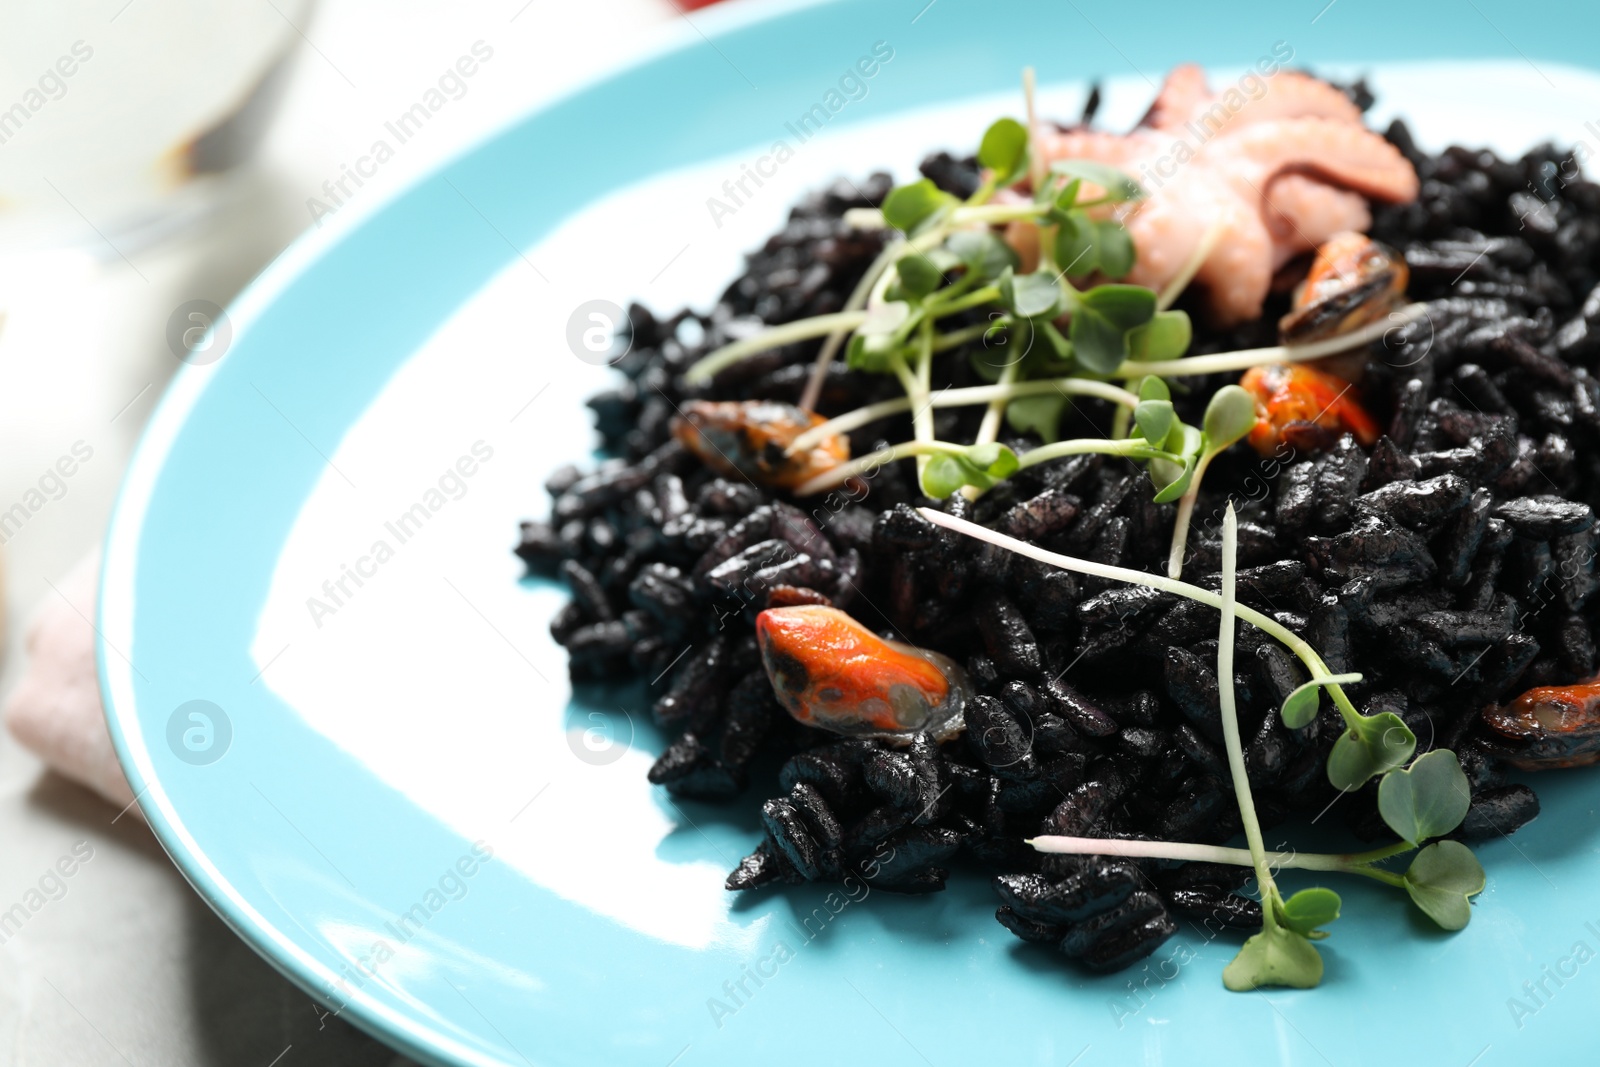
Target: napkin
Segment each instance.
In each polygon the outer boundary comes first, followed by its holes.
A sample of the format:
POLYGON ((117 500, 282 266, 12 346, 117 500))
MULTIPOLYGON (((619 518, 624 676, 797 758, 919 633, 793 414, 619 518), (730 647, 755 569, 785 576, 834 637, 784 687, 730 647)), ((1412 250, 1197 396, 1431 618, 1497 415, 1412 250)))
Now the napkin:
POLYGON ((97 550, 78 564, 40 607, 26 637, 26 671, 0 713, 11 733, 24 746, 57 772, 94 790, 120 808, 130 807, 135 799, 114 753, 103 710, 95 658, 96 632, 93 624, 101 556, 97 550))

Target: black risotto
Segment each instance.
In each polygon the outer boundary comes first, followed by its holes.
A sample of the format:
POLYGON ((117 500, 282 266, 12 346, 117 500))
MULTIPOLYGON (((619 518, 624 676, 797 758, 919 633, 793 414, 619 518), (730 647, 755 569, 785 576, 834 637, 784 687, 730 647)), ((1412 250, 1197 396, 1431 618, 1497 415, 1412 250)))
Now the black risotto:
MULTIPOLYGON (((518 552, 534 572, 563 576, 573 597, 550 625, 577 681, 653 678, 654 720, 674 738, 649 775, 676 796, 744 804, 753 759, 782 765, 775 784, 762 772, 764 841, 728 875, 729 890, 857 877, 882 890, 919 894, 943 889, 952 866, 988 871, 999 898, 998 921, 1020 938, 1054 945, 1093 969, 1119 968, 1148 955, 1184 921, 1259 927, 1260 904, 1239 893, 1248 869, 1036 853, 1022 841, 1040 833, 1221 843, 1241 830, 1221 746, 1214 609, 1154 591, 1071 575, 940 530, 921 518, 911 463, 889 465, 858 490, 802 499, 713 475, 670 437, 669 422, 684 399, 798 399, 818 347, 813 340, 763 354, 692 390, 680 374, 696 358, 757 326, 839 310, 883 240, 843 225, 844 210, 880 203, 891 182, 881 173, 806 197, 706 316, 686 311, 664 320, 632 307, 633 347, 618 365, 627 380, 589 402, 612 460, 551 475, 552 520, 524 524, 518 552), (845 609, 876 631, 948 654, 966 667, 975 688, 963 735, 941 744, 924 735, 899 748, 805 728, 781 710, 758 660, 752 620, 778 590, 845 609)), ((1366 350, 1362 398, 1386 433, 1369 452, 1347 436, 1327 453, 1260 458, 1241 444, 1214 465, 1197 508, 1184 576, 1217 588, 1222 510, 1230 497, 1241 512, 1239 598, 1311 640, 1334 670, 1365 673, 1351 695, 1366 712, 1395 711, 1427 747, 1455 748, 1474 790, 1470 812, 1455 836, 1471 841, 1512 833, 1539 813, 1534 791, 1510 781, 1477 717, 1530 686, 1572 683, 1595 673, 1594 510, 1600 499, 1600 186, 1577 178, 1569 157, 1546 145, 1513 162, 1463 147, 1428 156, 1398 121, 1386 132, 1423 179, 1416 203, 1376 208, 1372 236, 1405 253, 1413 299, 1429 302, 1429 316, 1366 350)), ((1088 454, 1029 469, 970 504, 957 497, 938 506, 1053 550, 1154 572, 1164 567, 1174 506, 1153 504, 1147 475, 1120 459, 1088 454)), ((1303 730, 1285 729, 1275 710, 1306 675, 1282 646, 1243 625, 1236 681, 1249 777, 1264 826, 1318 815, 1338 797, 1323 768, 1340 723, 1331 706, 1303 730)), ((831 415, 896 394, 896 382, 834 366, 818 408, 831 415)), ((1196 354, 1272 344, 1288 296, 1279 294, 1261 320, 1228 332, 1208 331, 1196 308, 1196 354)), ((1333 804, 1330 816, 1367 841, 1383 834, 1373 783, 1333 804)), ((938 154, 921 171, 961 197, 979 181, 975 162, 938 154)), ((1206 396, 1236 375, 1180 380, 1179 415, 1197 425, 1206 396)), ((902 415, 853 434, 856 456, 911 435, 902 415)), ((1079 401, 1063 433, 1104 435, 1112 415, 1099 401, 1079 401)), ((972 440, 981 408, 938 411, 938 438, 972 440)), ((935 386, 980 384, 965 358, 942 358, 935 386)))

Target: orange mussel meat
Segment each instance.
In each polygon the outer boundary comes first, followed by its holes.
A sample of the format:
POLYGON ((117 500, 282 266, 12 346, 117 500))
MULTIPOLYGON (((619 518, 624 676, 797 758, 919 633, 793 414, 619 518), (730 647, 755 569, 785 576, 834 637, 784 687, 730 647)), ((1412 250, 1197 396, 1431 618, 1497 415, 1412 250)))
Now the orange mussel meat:
POLYGON ((1517 768, 1532 769, 1586 766, 1600 761, 1600 681, 1565 686, 1541 687, 1530 689, 1505 706, 1490 706, 1482 712, 1481 719, 1492 735, 1507 747, 1506 761, 1517 768))
POLYGON ((878 637, 843 611, 831 607, 806 605, 768 609, 757 616, 756 633, 764 667, 779 701, 794 718, 803 724, 850 736, 908 740, 913 733, 928 732, 941 741, 960 732, 963 725, 962 713, 970 690, 965 674, 956 663, 938 653, 878 637))
POLYGON ((1312 452, 1328 448, 1344 433, 1352 433, 1363 446, 1373 445, 1380 433, 1378 426, 1362 406, 1357 389, 1349 382, 1305 364, 1278 364, 1250 368, 1239 384, 1254 396, 1258 420, 1248 439, 1260 455, 1272 456, 1283 442, 1299 451, 1312 452))
POLYGON ((813 448, 790 457, 786 451, 800 435, 827 420, 789 404, 767 400, 716 402, 693 400, 683 403, 680 416, 673 419, 672 432, 679 442, 712 469, 724 475, 743 476, 757 483, 789 490, 849 460, 849 442, 843 435, 831 434, 813 448))

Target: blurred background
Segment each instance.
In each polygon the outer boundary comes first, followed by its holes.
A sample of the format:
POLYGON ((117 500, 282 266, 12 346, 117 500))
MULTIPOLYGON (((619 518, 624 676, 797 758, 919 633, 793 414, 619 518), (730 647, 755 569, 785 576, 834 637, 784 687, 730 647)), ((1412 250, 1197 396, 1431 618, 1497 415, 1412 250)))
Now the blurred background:
MULTIPOLYGON (((226 328, 201 341, 232 297, 300 234, 345 210, 363 209, 515 115, 642 50, 705 4, 657 0, 475 0, 471 3, 403 0, 6 0, 0 16, 0 511, 6 627, 0 698, 17 685, 27 620, 102 537, 124 466, 146 420, 181 360, 211 361, 226 343, 226 328), (49 476, 64 456, 76 456, 70 477, 49 476)), ((65 854, 90 855, 55 899, 16 932, 0 924, 0 1064, 214 1065, 407 1064, 405 1060, 324 1012, 237 939, 187 886, 142 822, 48 771, 6 734, 0 737, 0 902, 20 901, 65 854)))

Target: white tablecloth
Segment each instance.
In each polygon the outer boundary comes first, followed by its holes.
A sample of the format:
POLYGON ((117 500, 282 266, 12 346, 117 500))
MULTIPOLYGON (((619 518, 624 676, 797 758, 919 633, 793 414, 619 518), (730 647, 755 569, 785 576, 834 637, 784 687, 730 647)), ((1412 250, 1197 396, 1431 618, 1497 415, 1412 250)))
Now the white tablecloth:
MULTIPOLYGON (((400 0, 324 0, 312 19, 293 28, 302 39, 285 96, 255 165, 232 179, 219 207, 200 228, 164 243, 0 263, 0 512, 23 498, 63 456, 90 452, 19 528, 2 530, 9 629, 0 693, 16 684, 25 616, 101 537, 121 473, 141 427, 178 362, 166 345, 167 319, 186 300, 226 301, 313 219, 313 198, 331 206, 327 189, 367 153, 388 118, 405 111, 476 43, 494 53, 421 131, 352 194, 371 199, 615 58, 644 47, 675 13, 669 0, 489 0, 473 4, 400 0)), ((43 902, 16 931, 0 922, 0 1064, 97 1066, 388 1064, 408 1062, 319 1009, 229 932, 184 882, 143 824, 43 769, 8 737, 0 737, 0 914, 19 902, 43 902)), ((162 0, 106 0, 83 17, 99 48, 171 14, 162 0)), ((219 8, 253 9, 271 0, 215 0, 219 8)))

